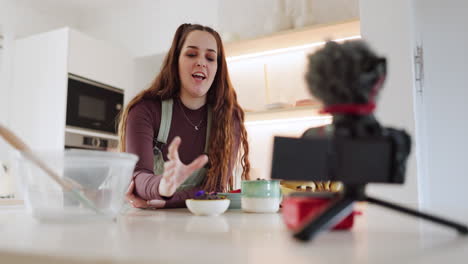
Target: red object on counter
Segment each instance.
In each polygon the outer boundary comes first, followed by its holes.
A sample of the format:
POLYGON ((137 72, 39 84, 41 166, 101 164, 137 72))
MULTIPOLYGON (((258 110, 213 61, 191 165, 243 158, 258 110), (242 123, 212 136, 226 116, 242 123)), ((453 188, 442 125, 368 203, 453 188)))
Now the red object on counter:
MULTIPOLYGON (((285 223, 289 229, 296 229, 303 225, 305 220, 310 218, 319 213, 328 206, 329 199, 325 198, 309 197, 296 197, 293 196, 284 198, 282 205, 282 211, 283 219, 285 223)), ((353 225, 354 221, 354 214, 360 214, 356 212, 352 212, 339 223, 333 227, 333 230, 344 230, 351 229, 353 225)))
POLYGON ((236 189, 238 190, 233 190, 228 193, 241 193, 241 189, 236 189))

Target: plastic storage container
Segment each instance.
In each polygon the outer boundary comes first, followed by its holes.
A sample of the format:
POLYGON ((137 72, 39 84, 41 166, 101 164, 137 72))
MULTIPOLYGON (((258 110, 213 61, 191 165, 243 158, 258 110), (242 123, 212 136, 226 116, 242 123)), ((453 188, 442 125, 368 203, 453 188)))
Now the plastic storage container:
POLYGON ((100 213, 97 213, 91 209, 82 206, 80 202, 64 190, 41 169, 31 162, 20 153, 17 160, 17 173, 20 179, 23 194, 27 210, 36 218, 43 220, 74 220, 90 218, 114 218, 120 211, 124 203, 124 196, 131 180, 134 168, 139 157, 132 154, 85 150, 66 150, 62 151, 36 152, 41 159, 64 180, 71 182, 82 190, 86 197, 94 203, 100 213))

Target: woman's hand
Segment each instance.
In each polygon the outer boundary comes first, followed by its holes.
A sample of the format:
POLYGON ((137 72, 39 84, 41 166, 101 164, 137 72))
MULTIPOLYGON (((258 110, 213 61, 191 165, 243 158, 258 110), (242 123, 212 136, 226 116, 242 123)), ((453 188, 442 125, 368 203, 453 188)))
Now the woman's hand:
POLYGON ((161 180, 159 186, 159 194, 162 196, 169 197, 173 195, 178 187, 196 170, 203 167, 208 161, 207 155, 201 155, 188 165, 182 163, 179 158, 178 149, 181 143, 180 137, 175 137, 169 146, 168 151, 168 161, 164 165, 164 172, 161 180))
POLYGON ((127 199, 134 208, 149 209, 153 209, 162 208, 164 207, 166 202, 163 200, 151 200, 147 201, 140 198, 134 195, 134 181, 132 181, 126 193, 126 197, 127 199))

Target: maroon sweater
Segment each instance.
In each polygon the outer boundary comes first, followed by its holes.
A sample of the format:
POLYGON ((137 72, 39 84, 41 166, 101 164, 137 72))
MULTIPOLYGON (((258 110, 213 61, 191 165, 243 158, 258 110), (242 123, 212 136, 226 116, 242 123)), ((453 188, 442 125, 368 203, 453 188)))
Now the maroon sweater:
MULTIPOLYGON (((176 192, 172 197, 167 198, 159 195, 159 185, 162 175, 154 175, 153 170, 153 151, 159 130, 161 119, 161 101, 155 100, 144 99, 133 106, 129 112, 127 121, 126 136, 126 151, 135 154, 140 158, 136 165, 133 177, 135 181, 135 194, 146 200, 158 199, 162 200, 166 200, 165 208, 181 207, 185 207, 185 199, 193 198, 196 192, 200 190, 199 188, 190 189, 176 192)), ((181 161, 185 164, 189 164, 200 155, 204 153, 207 127, 207 107, 206 105, 196 110, 192 110, 184 106, 178 97, 174 99, 172 120, 166 145, 162 145, 162 151, 165 162, 167 159, 168 146, 176 135, 181 138, 181 144, 179 147, 179 156, 181 161), (198 125, 201 120, 198 132, 192 124, 198 125)), ((230 163, 231 172, 234 162, 234 158, 230 163)), ((238 139, 234 147, 238 150, 238 139)))

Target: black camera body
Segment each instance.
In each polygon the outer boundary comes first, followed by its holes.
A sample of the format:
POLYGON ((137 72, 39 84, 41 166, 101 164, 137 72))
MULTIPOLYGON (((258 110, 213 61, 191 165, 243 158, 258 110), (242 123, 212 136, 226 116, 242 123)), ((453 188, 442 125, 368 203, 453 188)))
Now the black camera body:
POLYGON ((322 137, 311 137, 295 138, 275 137, 273 152, 271 176, 275 179, 309 181, 340 181, 347 185, 364 185, 368 183, 391 183, 400 184, 404 183, 407 159, 411 148, 411 138, 405 131, 381 127, 376 120, 361 120, 369 117, 349 116, 339 118, 333 125, 334 129, 333 135, 322 137))

